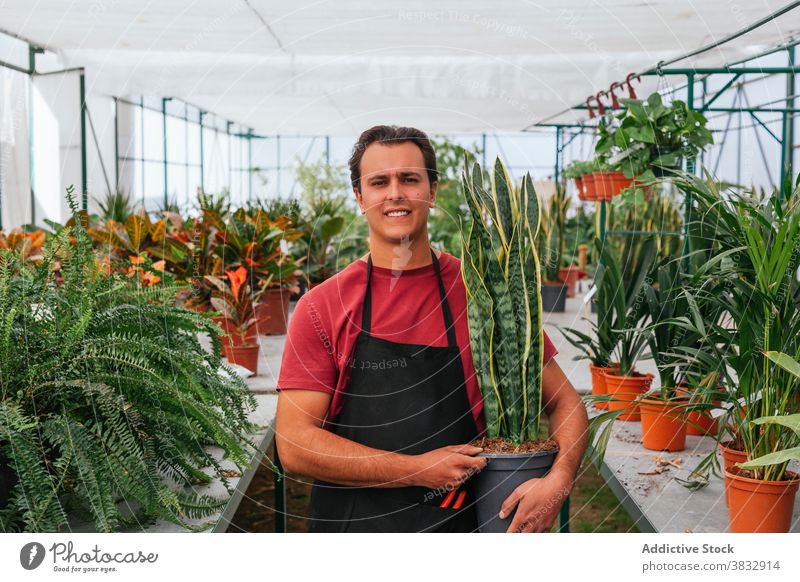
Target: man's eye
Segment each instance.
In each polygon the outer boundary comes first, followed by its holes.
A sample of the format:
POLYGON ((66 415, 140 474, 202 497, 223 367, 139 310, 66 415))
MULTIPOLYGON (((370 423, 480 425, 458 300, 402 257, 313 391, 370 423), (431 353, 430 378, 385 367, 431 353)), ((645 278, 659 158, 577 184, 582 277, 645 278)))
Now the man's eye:
POLYGON ((411 177, 404 179, 408 182, 416 182, 417 180, 417 179, 413 177, 411 177))

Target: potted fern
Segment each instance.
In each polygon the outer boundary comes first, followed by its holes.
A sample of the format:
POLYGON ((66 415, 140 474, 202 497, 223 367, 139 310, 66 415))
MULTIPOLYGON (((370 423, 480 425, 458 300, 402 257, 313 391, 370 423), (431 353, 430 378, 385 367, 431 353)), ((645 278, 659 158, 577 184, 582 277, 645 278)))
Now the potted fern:
POLYGON ((476 444, 491 461, 475 476, 476 508, 481 532, 506 532, 514 514, 500 520, 497 509, 517 486, 530 479, 545 476, 554 462, 559 446, 553 441, 540 439, 541 390, 543 359, 543 341, 539 259, 534 244, 539 226, 539 203, 530 175, 526 175, 520 188, 515 188, 499 158, 495 163, 490 192, 484 190, 480 165, 466 167, 462 180, 465 197, 472 219, 462 237, 462 275, 466 287, 471 348, 483 398, 487 432, 476 444))
POLYGON ((248 437, 258 428, 247 419, 257 403, 245 384, 221 359, 217 327, 205 317, 174 305, 179 286, 172 282, 145 286, 136 278, 125 278, 95 251, 73 198, 68 196, 74 224, 59 230, 44 246, 40 264, 25 260, 18 252, 0 249, 0 311, 3 315, 0 356, 0 491, 0 532, 66 532, 78 522, 93 524, 98 533, 136 529, 160 519, 198 530, 186 520, 212 516, 226 506, 232 489, 226 471, 206 445, 217 444, 241 471, 250 465, 254 448, 248 437), (216 498, 195 492, 194 485, 211 482, 218 476, 229 493, 216 498), (205 331, 211 339, 211 350, 206 350, 198 334, 205 331))

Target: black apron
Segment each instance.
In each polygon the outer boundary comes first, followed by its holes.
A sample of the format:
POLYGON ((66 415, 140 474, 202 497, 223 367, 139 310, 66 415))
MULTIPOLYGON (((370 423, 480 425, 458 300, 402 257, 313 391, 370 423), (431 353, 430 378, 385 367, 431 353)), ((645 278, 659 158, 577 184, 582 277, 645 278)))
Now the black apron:
MULTIPOLYGON (((351 360, 351 375, 341 412, 330 426, 335 434, 373 448, 412 455, 420 454, 444 446, 470 443, 478 436, 465 385, 465 379, 452 316, 446 297, 438 260, 431 249, 440 295, 440 300, 449 346, 443 347, 396 343, 371 336, 371 254, 368 259, 367 282, 362 315, 362 330, 357 339, 351 360)), ((394 488, 347 486, 316 480, 312 488, 310 504, 311 532, 474 532, 477 528, 471 479, 457 489, 444 488, 437 490, 414 486, 394 488)))

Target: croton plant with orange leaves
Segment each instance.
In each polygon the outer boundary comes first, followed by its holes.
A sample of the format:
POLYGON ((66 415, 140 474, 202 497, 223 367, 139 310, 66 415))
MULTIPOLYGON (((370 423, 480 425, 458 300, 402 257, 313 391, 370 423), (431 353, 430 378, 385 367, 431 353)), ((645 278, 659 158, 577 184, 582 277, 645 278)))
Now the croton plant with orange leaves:
POLYGON ((226 270, 224 276, 220 277, 206 275, 205 279, 216 288, 210 300, 214 310, 219 311, 229 324, 235 328, 243 343, 248 330, 256 321, 255 312, 255 304, 261 293, 260 291, 253 291, 248 282, 248 273, 245 267, 241 266, 236 269, 226 270))

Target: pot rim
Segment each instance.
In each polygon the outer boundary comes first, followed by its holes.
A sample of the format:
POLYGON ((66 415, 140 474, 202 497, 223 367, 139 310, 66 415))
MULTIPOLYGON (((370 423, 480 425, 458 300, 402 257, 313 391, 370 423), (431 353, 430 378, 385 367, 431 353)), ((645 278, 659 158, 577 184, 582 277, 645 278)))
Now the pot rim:
POLYGON ((613 376, 617 378, 640 380, 648 379, 652 380, 655 376, 651 373, 647 373, 641 374, 641 373, 637 376, 623 376, 616 374, 606 373, 603 375, 609 376, 613 376))
MULTIPOLYGON (((792 476, 792 478, 779 481, 758 479, 748 477, 732 472, 731 469, 723 469, 726 476, 732 479, 754 484, 782 485, 793 486, 796 484, 800 485, 800 473, 788 470, 784 473, 792 476)), ((743 470, 734 465, 732 469, 738 472, 743 470)))
POLYGON ((560 446, 556 448, 544 451, 534 451, 518 453, 479 453, 475 456, 493 458, 512 459, 531 458, 548 456, 557 454, 560 450, 560 446))

